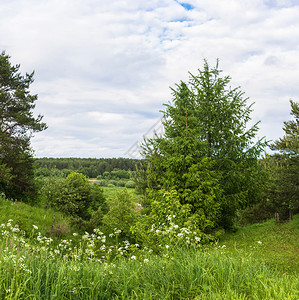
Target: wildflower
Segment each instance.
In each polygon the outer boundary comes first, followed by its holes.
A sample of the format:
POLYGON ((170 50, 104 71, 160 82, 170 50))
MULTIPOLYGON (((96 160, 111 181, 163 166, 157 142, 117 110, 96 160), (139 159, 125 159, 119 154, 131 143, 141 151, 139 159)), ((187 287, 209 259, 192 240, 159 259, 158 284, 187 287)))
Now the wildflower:
POLYGON ((117 235, 120 234, 122 231, 120 229, 114 228, 115 231, 113 232, 117 235))
POLYGON ((73 233, 73 236, 77 236, 77 233, 73 233))
POLYGON ((144 261, 146 263, 150 262, 149 261, 149 259, 145 258, 144 261))
POLYGON ((169 245, 164 246, 166 247, 167 250, 169 247, 169 245))
POLYGON ((136 256, 134 255, 132 256, 131 257, 132 260, 136 260, 136 256))
POLYGON ((35 225, 33 225, 33 228, 36 230, 39 228, 35 225))
POLYGON ((262 242, 260 241, 256 242, 259 244, 262 244, 262 242))

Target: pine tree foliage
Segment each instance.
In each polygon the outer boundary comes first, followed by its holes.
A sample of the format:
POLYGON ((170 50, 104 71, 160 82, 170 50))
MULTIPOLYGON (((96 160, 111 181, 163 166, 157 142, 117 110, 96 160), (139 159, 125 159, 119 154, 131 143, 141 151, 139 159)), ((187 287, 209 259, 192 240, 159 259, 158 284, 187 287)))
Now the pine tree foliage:
POLYGON ((31 95, 29 89, 30 85, 33 81, 33 72, 24 76, 19 73, 20 65, 13 66, 9 61, 10 57, 3 52, 0 54, 0 187, 3 192, 12 197, 18 197, 28 195, 33 192, 34 188, 33 177, 33 166, 32 151, 30 147, 30 139, 33 133, 46 129, 46 124, 42 122, 42 115, 34 117, 33 112, 38 95, 31 95))
POLYGON ((226 228, 231 226, 237 210, 246 206, 260 198, 261 173, 258 164, 258 159, 267 143, 262 139, 254 142, 258 129, 258 123, 248 128, 252 108, 246 104, 248 99, 244 97, 244 93, 238 88, 229 87, 231 78, 227 76, 221 77, 221 71, 218 67, 218 60, 215 67, 211 68, 206 60, 202 70, 198 70, 198 75, 190 74, 189 83, 181 82, 172 90, 173 101, 167 104, 163 112, 165 135, 152 138, 144 141, 143 146, 143 155, 151 169, 148 173, 148 195, 152 195, 153 191, 161 189, 177 191, 182 205, 190 203, 192 214, 192 223, 206 233, 211 233, 222 227, 226 228))
POLYGON ((271 145, 272 150, 277 150, 280 152, 271 156, 268 160, 271 164, 269 170, 271 170, 271 178, 269 190, 269 199, 273 205, 276 212, 279 212, 283 218, 292 218, 293 211, 299 210, 299 103, 290 100, 291 108, 291 114, 295 119, 284 122, 283 131, 284 129, 285 135, 281 138, 280 138, 271 145))
POLYGON ((294 156, 298 155, 299 151, 299 103, 294 101, 290 100, 291 108, 291 115, 294 116, 294 120, 292 120, 284 122, 284 126, 283 129, 285 133, 285 135, 281 138, 279 140, 275 141, 271 148, 274 150, 279 150, 284 153, 288 153, 290 155, 294 156))

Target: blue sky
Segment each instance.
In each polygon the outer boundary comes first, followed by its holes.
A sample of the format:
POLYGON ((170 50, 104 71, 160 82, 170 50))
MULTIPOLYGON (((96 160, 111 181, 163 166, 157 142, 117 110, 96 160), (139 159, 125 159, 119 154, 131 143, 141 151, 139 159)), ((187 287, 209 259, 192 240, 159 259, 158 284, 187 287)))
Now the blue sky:
POLYGON ((128 149, 146 133, 160 118, 163 105, 171 100, 170 86, 188 78, 188 72, 195 73, 202 67, 204 57, 213 65, 218 57, 225 76, 230 74, 232 87, 240 86, 249 99, 248 103, 255 102, 252 123, 261 120, 259 135, 271 140, 282 136, 283 121, 290 119, 289 99, 299 100, 299 2, 289 0, 194 0, 186 1, 164 0, 100 0, 16 0, 8 1, 0 0, 0 50, 6 50, 14 64, 20 63, 23 72, 35 71, 35 82, 30 90, 39 95, 35 111, 42 114, 49 128, 31 139, 36 157, 124 157, 128 149))

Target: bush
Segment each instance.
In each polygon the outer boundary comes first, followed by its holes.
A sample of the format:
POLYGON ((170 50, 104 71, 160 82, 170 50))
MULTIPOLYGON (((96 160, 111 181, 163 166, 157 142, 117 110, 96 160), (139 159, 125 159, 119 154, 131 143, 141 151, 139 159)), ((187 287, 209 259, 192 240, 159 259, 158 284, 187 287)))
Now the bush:
POLYGON ((42 196, 46 199, 47 203, 62 212, 77 219, 79 218, 88 221, 93 213, 97 211, 100 206, 105 213, 107 210, 107 204, 102 190, 99 185, 91 184, 83 174, 73 172, 64 179, 60 179, 59 181, 51 179, 46 181, 41 191, 42 196))
POLYGON ((128 181, 123 180, 119 180, 117 183, 117 186, 121 187, 125 187, 125 186, 127 182, 128 181))
POLYGON ((126 188, 135 188, 135 182, 133 181, 128 181, 125 185, 126 188))
POLYGON ((68 235, 70 232, 70 226, 64 221, 61 222, 54 226, 51 226, 51 228, 47 233, 55 236, 61 238, 68 235))
POLYGON ((245 209, 238 212, 237 222, 235 222, 239 225, 243 226, 249 224, 259 223, 267 220, 274 217, 274 212, 269 205, 270 204, 266 202, 262 202, 250 207, 249 207, 245 209))
POLYGON ((130 236, 130 229, 134 224, 136 220, 136 214, 135 205, 132 199, 132 194, 126 190, 118 191, 116 198, 110 200, 109 205, 109 212, 103 218, 103 223, 111 233, 116 228, 121 230, 123 236, 130 236))

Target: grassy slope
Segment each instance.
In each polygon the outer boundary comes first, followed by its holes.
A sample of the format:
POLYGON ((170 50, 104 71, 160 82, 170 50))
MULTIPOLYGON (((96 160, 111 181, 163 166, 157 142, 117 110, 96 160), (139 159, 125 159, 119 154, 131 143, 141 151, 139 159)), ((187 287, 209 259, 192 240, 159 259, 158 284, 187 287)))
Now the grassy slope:
POLYGON ((225 245, 224 250, 234 255, 243 255, 252 256, 258 259, 262 259, 266 264, 283 272, 292 273, 299 273, 299 215, 295 215, 293 221, 275 225, 273 219, 266 222, 247 226, 241 228, 235 233, 226 233, 218 245, 221 246, 225 245))
POLYGON ((32 230, 32 225, 38 226, 40 231, 44 234, 51 229, 51 225, 54 220, 54 225, 55 225, 64 221, 62 214, 53 210, 36 207, 31 206, 24 203, 20 202, 15 203, 8 200, 2 200, 0 197, 0 223, 7 223, 8 219, 12 219, 14 224, 18 224, 22 230, 24 230, 27 232, 32 230))
MULTIPOLYGON (((26 273, 22 273, 18 268, 3 261, 2 270, 0 265, 0 284, 10 291, 12 299, 25 299, 29 294, 38 297, 49 293, 49 300, 54 294, 62 299, 158 299, 298 299, 296 293, 298 285, 298 267, 299 215, 295 215, 293 222, 275 225, 273 220, 264 223, 247 226, 242 228, 236 233, 227 233, 217 247, 213 247, 207 251, 196 250, 188 251, 177 249, 169 253, 171 257, 148 257, 150 262, 146 264, 142 261, 122 260, 115 264, 110 264, 109 271, 103 263, 99 265, 95 262, 74 265, 74 271, 70 266, 70 262, 63 260, 56 260, 50 261, 39 259, 29 261, 29 267, 32 271, 30 276, 26 273), (267 269, 260 261, 265 261, 271 269, 267 269), (8 268, 15 277, 7 276, 8 268), (17 296, 18 291, 24 293, 22 297, 17 296), (272 272, 271 268, 277 268, 277 272, 272 272), (49 285, 45 286, 45 281, 49 281, 49 285), (75 271, 78 266, 80 271, 75 271)), ((38 226, 43 235, 47 232, 53 220, 53 212, 39 208, 31 207, 22 203, 15 204, 8 201, 0 201, 0 224, 12 219, 24 229, 31 230, 33 224, 38 226)), ((62 220, 62 216, 56 212, 56 220, 62 220)), ((6 291, 1 294, 0 298, 5 297, 6 291)))
MULTIPOLYGON (((235 233, 226 233, 219 243, 219 247, 223 247, 222 250, 235 256, 252 257, 265 261, 269 266, 277 268, 282 272, 293 273, 299 272, 299 215, 295 215, 291 222, 275 225, 273 219, 266 222, 247 226, 241 228, 235 233)), ((0 223, 6 223, 9 219, 13 219, 14 223, 19 225, 21 229, 30 232, 32 229, 32 225, 38 226, 40 232, 44 235, 50 230, 54 215, 55 213, 55 221, 54 226, 63 222, 63 217, 61 213, 42 208, 32 207, 23 203, 19 203, 15 204, 7 200, 5 201, 0 201, 0 223)), ((105 188, 104 192, 108 198, 114 196, 118 189, 105 188)), ((138 200, 138 195, 134 195, 134 200, 138 200)))

